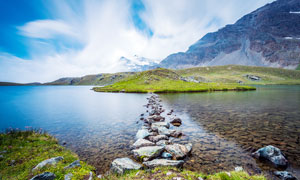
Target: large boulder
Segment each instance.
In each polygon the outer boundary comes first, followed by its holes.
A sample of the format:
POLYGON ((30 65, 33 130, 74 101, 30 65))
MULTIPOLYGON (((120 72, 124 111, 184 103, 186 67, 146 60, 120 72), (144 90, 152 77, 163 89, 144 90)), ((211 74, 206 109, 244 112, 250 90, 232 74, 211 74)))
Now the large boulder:
POLYGON ((60 157, 56 157, 49 159, 45 160, 41 162, 36 166, 33 168, 33 171, 40 169, 46 166, 47 165, 54 165, 60 161, 63 160, 63 157, 59 156, 60 157))
POLYGON ((133 145, 134 148, 138 148, 148 146, 155 146, 155 143, 152 142, 148 140, 144 139, 138 139, 133 145))
POLYGON ((277 148, 271 145, 264 147, 258 150, 252 154, 255 158, 260 159, 264 159, 268 160, 276 166, 279 167, 286 167, 288 164, 288 162, 280 150, 280 149, 277 148))
POLYGON ((142 168, 143 167, 139 164, 128 158, 118 158, 114 160, 111 165, 111 171, 115 173, 122 174, 126 171, 131 170, 137 170, 142 168))
POLYGON ((50 172, 44 172, 44 173, 37 175, 30 179, 33 180, 54 180, 56 178, 55 174, 54 174, 50 172))
POLYGON ((160 156, 164 149, 164 147, 162 146, 149 146, 147 147, 142 147, 138 149, 133 150, 134 156, 136 159, 145 161, 150 160, 159 156, 160 156))
POLYGON ((167 145, 165 146, 165 150, 173 155, 173 157, 177 159, 181 159, 185 157, 191 152, 192 148, 192 144, 180 145, 182 144, 175 144, 171 145, 167 145))
POLYGON ((146 129, 140 129, 142 130, 138 130, 138 132, 136 134, 136 139, 143 139, 149 136, 150 135, 151 135, 149 131, 146 129))
POLYGON ((161 140, 168 140, 169 139, 168 136, 164 135, 159 135, 155 136, 150 136, 147 138, 151 141, 155 143, 161 140))
POLYGON ((144 162, 143 164, 149 168, 152 168, 160 166, 171 166, 182 167, 182 166, 184 162, 183 160, 176 160, 160 159, 153 159, 155 160, 144 162))
POLYGON ((285 171, 276 171, 273 173, 281 179, 284 180, 297 180, 297 179, 294 175, 289 172, 285 171))

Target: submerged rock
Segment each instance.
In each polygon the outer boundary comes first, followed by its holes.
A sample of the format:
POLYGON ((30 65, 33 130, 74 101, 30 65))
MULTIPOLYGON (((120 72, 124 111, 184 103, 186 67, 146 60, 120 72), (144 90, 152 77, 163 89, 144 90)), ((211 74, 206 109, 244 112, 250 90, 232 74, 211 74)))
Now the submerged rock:
POLYGON ((283 180, 297 180, 297 179, 294 175, 289 172, 285 171, 275 171, 274 174, 283 180))
POLYGON ((122 174, 126 171, 131 170, 137 170, 142 168, 143 167, 139 164, 128 158, 118 158, 114 160, 111 165, 111 171, 115 173, 122 174))
POLYGON ((255 158, 260 159, 264 159, 268 160, 274 164, 275 166, 282 167, 286 167, 288 164, 288 162, 280 150, 280 149, 277 148, 271 145, 264 147, 260 149, 253 153, 252 154, 255 158))
POLYGON ((177 159, 181 159, 188 155, 191 151, 192 147, 192 144, 183 145, 179 144, 174 144, 172 145, 166 145, 165 147, 166 151, 170 153, 177 159))
POLYGON ((168 140, 169 138, 165 135, 158 135, 156 136, 150 136, 147 138, 151 141, 155 143, 161 140, 168 140))
POLYGON ((149 168, 153 168, 159 166, 172 166, 181 167, 183 165, 184 161, 182 160, 175 160, 159 159, 153 159, 155 160, 144 162, 143 164, 149 168))
POLYGON ((149 136, 150 134, 148 130, 146 129, 140 129, 142 130, 138 130, 138 132, 136 134, 136 139, 143 139, 149 136))
POLYGON ((138 149, 133 150, 134 156, 136 159, 140 160, 142 159, 144 161, 150 160, 159 156, 160 156, 164 149, 164 147, 160 146, 149 146, 147 147, 142 147, 138 149))
POLYGON ((60 157, 56 157, 49 159, 45 160, 40 163, 35 167, 34 166, 33 171, 44 167, 47 165, 54 165, 60 161, 63 160, 63 157, 59 156, 60 157))
POLYGON ((152 142, 148 140, 144 139, 138 139, 133 145, 134 148, 138 148, 148 146, 155 146, 155 143, 152 142))
POLYGON ((65 169, 77 167, 81 167, 80 162, 80 160, 77 160, 73 162, 72 163, 65 167, 63 168, 65 169))
POLYGON ((37 175, 30 179, 33 180, 54 180, 56 178, 55 174, 54 174, 50 172, 44 172, 44 173, 37 175))

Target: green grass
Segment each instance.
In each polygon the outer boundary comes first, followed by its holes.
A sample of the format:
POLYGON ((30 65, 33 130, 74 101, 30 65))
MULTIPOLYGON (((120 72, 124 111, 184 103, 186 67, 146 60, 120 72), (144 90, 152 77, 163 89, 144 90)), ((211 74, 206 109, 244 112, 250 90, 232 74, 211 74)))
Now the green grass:
POLYGON ((146 93, 150 92, 157 93, 165 93, 186 92, 198 92, 219 91, 242 90, 255 90, 254 87, 247 86, 243 86, 236 83, 203 83, 187 82, 180 80, 180 75, 174 71, 166 69, 158 68, 160 69, 151 70, 142 72, 108 86, 102 87, 96 87, 92 89, 98 92, 117 92, 124 91, 128 93, 146 93))
POLYGON ((80 169, 79 167, 66 170, 63 170, 63 168, 79 158, 78 156, 70 151, 59 145, 57 140, 53 137, 44 132, 30 130, 24 131, 11 130, 7 132, 0 134, 0 152, 7 151, 6 153, 0 153, 4 156, 0 161, 0 179, 19 180, 29 179, 38 174, 48 171, 54 173, 58 179, 63 179, 65 174, 72 173, 74 179, 83 179, 89 172, 94 170, 94 167, 88 165, 84 162, 81 161, 80 163, 82 167, 80 169), (39 163, 44 160, 59 156, 63 156, 64 160, 61 161, 54 166, 47 166, 39 170, 32 172, 32 169, 39 163))
POLYGON ((153 179, 160 180, 171 180, 175 177, 181 177, 182 179, 193 180, 198 180, 199 177, 206 180, 260 180, 266 180, 266 178, 262 175, 257 175, 251 176, 247 173, 245 171, 235 172, 236 171, 228 172, 222 172, 210 175, 206 175, 202 173, 179 169, 172 167, 157 167, 157 168, 147 171, 149 170, 140 170, 130 171, 123 175, 120 175, 112 174, 104 177, 104 179, 109 180, 135 180, 142 179, 149 180, 153 179))
POLYGON ((300 63, 297 68, 296 69, 296 70, 300 70, 300 63))
POLYGON ((272 84, 285 84, 287 85, 300 84, 300 71, 294 70, 290 70, 279 68, 262 67, 248 66, 230 65, 225 66, 201 67, 192 68, 177 70, 176 72, 182 76, 186 77, 191 76, 202 80, 208 82, 231 83, 236 83, 237 81, 241 81, 245 84, 259 84, 263 85, 272 84), (261 81, 251 81, 244 76, 247 74, 255 75, 261 77, 261 81))

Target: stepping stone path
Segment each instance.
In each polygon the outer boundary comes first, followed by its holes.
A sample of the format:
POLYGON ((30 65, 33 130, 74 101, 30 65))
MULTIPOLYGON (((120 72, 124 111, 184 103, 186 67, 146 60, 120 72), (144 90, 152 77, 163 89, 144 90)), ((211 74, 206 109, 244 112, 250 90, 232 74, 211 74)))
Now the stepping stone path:
POLYGON ((114 160, 111 165, 111 171, 116 173, 121 174, 128 170, 134 170, 141 169, 143 166, 149 168, 153 168, 159 166, 169 166, 182 167, 184 163, 184 158, 188 156, 192 149, 192 144, 176 144, 172 143, 169 139, 170 137, 174 138, 178 138, 184 134, 180 131, 177 131, 173 128, 182 125, 182 121, 180 118, 176 117, 172 119, 167 117, 174 113, 173 109, 168 113, 163 113, 166 111, 160 103, 161 101, 158 95, 151 95, 151 97, 147 98, 148 102, 145 106, 147 108, 146 113, 141 114, 141 118, 140 119, 143 125, 136 135, 136 142, 132 146, 133 148, 132 153, 137 161, 142 161, 142 164, 134 161, 128 158, 119 158, 114 160), (169 118, 171 122, 166 122, 169 118), (171 127, 170 123, 174 126, 171 127))

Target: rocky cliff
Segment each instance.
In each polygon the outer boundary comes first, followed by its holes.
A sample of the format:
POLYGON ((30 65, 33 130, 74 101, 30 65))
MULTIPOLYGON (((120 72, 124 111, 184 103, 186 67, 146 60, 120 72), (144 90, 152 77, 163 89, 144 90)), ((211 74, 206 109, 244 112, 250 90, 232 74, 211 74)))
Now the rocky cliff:
POLYGON ((245 65, 263 66, 278 67, 292 69, 296 69, 300 61, 300 0, 279 0, 266 5, 247 15, 238 20, 235 24, 226 26, 216 32, 210 33, 207 34, 193 45, 189 47, 188 51, 171 54, 160 63, 160 66, 168 68, 181 68, 199 66, 208 66, 234 64, 245 65))

